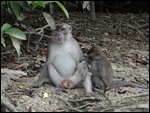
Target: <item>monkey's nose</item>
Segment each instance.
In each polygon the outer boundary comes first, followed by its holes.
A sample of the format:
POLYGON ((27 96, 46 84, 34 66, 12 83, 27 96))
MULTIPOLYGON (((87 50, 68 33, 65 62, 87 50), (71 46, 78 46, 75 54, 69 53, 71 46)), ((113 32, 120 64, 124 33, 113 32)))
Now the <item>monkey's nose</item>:
POLYGON ((93 58, 90 56, 88 56, 88 59, 93 61, 93 58))

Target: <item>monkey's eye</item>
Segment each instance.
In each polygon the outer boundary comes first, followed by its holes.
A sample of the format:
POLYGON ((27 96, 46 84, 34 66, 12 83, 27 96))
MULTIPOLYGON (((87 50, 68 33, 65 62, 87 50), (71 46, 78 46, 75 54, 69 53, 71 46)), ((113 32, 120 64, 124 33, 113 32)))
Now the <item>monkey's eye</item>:
POLYGON ((64 31, 65 29, 66 28, 61 28, 61 31, 64 31))
POLYGON ((59 31, 60 28, 58 27, 56 27, 56 31, 59 31))
POLYGON ((100 54, 98 53, 96 54, 97 58, 100 54))

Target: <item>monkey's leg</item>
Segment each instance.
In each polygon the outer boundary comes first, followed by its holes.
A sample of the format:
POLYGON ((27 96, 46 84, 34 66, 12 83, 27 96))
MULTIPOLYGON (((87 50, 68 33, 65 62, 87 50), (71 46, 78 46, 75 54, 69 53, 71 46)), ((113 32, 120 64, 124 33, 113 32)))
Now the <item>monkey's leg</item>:
POLYGON ((59 94, 63 91, 65 90, 62 86, 62 82, 64 79, 57 71, 53 65, 54 64, 48 64, 48 74, 50 78, 50 79, 52 82, 56 87, 56 93, 59 94))
POLYGON ((39 87, 43 84, 43 81, 44 83, 47 78, 47 65, 45 64, 42 69, 39 76, 38 80, 36 81, 31 85, 28 87, 34 87, 32 88, 39 87))
POLYGON ((73 81, 74 84, 77 85, 82 81, 83 81, 83 85, 85 90, 86 96, 93 96, 92 87, 91 76, 87 75, 88 69, 88 68, 85 61, 83 61, 80 63, 79 64, 76 71, 73 76, 68 79, 72 81, 73 81))
POLYGON ((67 79, 73 81, 74 84, 76 85, 82 81, 84 81, 86 77, 87 71, 88 73, 88 68, 85 62, 86 61, 82 61, 82 62, 78 64, 77 70, 75 71, 74 75, 67 79))
POLYGON ((91 79, 93 84, 93 86, 97 87, 99 90, 104 91, 105 89, 105 85, 103 81, 102 82, 101 78, 96 75, 92 75, 91 79))
POLYGON ((84 82, 83 83, 86 95, 87 96, 93 96, 92 87, 91 76, 87 75, 85 78, 84 82))

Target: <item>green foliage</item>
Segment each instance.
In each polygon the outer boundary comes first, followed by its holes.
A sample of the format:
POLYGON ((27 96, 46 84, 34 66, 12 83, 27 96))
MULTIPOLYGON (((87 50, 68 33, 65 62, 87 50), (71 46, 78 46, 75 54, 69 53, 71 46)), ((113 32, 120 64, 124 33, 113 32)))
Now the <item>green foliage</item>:
POLYGON ((46 6, 47 5, 48 5, 54 2, 55 1, 27 1, 27 2, 32 8, 33 9, 37 8, 35 7, 40 7, 45 8, 46 6))
POLYGON ((49 13, 43 12, 43 14, 48 24, 51 28, 52 29, 56 28, 55 27, 55 22, 51 15, 47 14, 49 13))
POLYGON ((6 36, 4 35, 9 35, 10 39, 11 38, 13 45, 15 48, 17 52, 18 56, 20 56, 20 44, 19 39, 24 40, 26 40, 26 36, 24 32, 23 32, 17 28, 15 28, 11 27, 11 25, 7 23, 6 23, 2 25, 1 28, 1 43, 5 48, 6 46, 4 37, 6 36))
MULTIPOLYGON (((61 2, 57 1, 1 1, 1 15, 5 15, 1 18, 1 43, 6 49, 6 42, 5 37, 8 36, 9 36, 11 40, 13 45, 15 48, 17 52, 18 56, 20 56, 20 41, 22 40, 26 40, 26 36, 25 33, 18 28, 13 28, 11 24, 7 24, 10 23, 4 19, 7 18, 11 15, 11 18, 18 20, 16 21, 21 21, 25 19, 26 18, 22 11, 26 11, 31 12, 37 8, 45 8, 46 6, 50 6, 52 4, 59 6, 62 11, 63 11, 67 18, 69 18, 69 14, 67 10, 63 4, 61 2)), ((55 22, 53 18, 50 14, 46 13, 43 13, 44 16, 49 26, 53 29, 55 26, 55 22)))
POLYGON ((69 14, 65 7, 64 8, 63 4, 59 3, 61 2, 55 1, 60 8, 62 9, 65 14, 66 14, 67 18, 69 18, 69 14))
POLYGON ((1 4, 1 10, 2 14, 7 12, 8 14, 12 14, 16 16, 14 17, 18 18, 16 19, 20 21, 24 19, 24 16, 21 15, 21 10, 30 11, 31 11, 31 9, 29 5, 28 6, 27 2, 21 1, 2 1, 1 4))

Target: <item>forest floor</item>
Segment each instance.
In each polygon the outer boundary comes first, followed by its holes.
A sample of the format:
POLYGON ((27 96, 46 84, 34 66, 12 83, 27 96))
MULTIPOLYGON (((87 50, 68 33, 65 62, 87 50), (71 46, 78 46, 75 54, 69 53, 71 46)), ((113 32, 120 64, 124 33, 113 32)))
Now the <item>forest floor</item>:
MULTIPOLYGON (((100 98, 90 98, 85 97, 83 88, 79 88, 68 90, 60 95, 55 95, 55 88, 52 84, 47 82, 39 88, 28 88, 28 86, 38 79, 38 75, 46 59, 46 52, 50 39, 47 37, 42 37, 38 35, 31 34, 29 40, 29 35, 27 35, 29 41, 22 41, 21 50, 22 53, 20 58, 16 61, 15 49, 8 45, 6 49, 2 48, 1 53, 1 97, 6 101, 12 104, 16 110, 25 112, 32 111, 42 112, 43 111, 96 111, 103 112, 110 111, 114 112, 119 111, 130 112, 128 111, 139 112, 149 112, 149 88, 147 89, 128 87, 121 87, 107 91, 105 97, 97 91, 93 91, 100 98)), ((125 14, 115 13, 117 14, 105 13, 96 13, 96 19, 91 21, 86 13, 83 20, 83 14, 79 12, 74 12, 70 13, 70 19, 67 19, 65 15, 59 12, 53 16, 57 24, 63 22, 72 25, 73 29, 73 36, 79 43, 84 52, 93 45, 99 45, 103 49, 111 63, 112 67, 114 71, 114 80, 116 79, 128 81, 143 85, 149 86, 149 14, 145 13, 139 14, 131 14, 129 13, 125 14)), ((24 25, 33 29, 41 28, 47 24, 42 14, 38 12, 33 15, 27 13, 28 17, 25 21, 24 25)), ((51 32, 50 27, 43 30, 45 35, 50 36, 51 32)), ((27 33, 31 32, 29 29, 27 33)))

